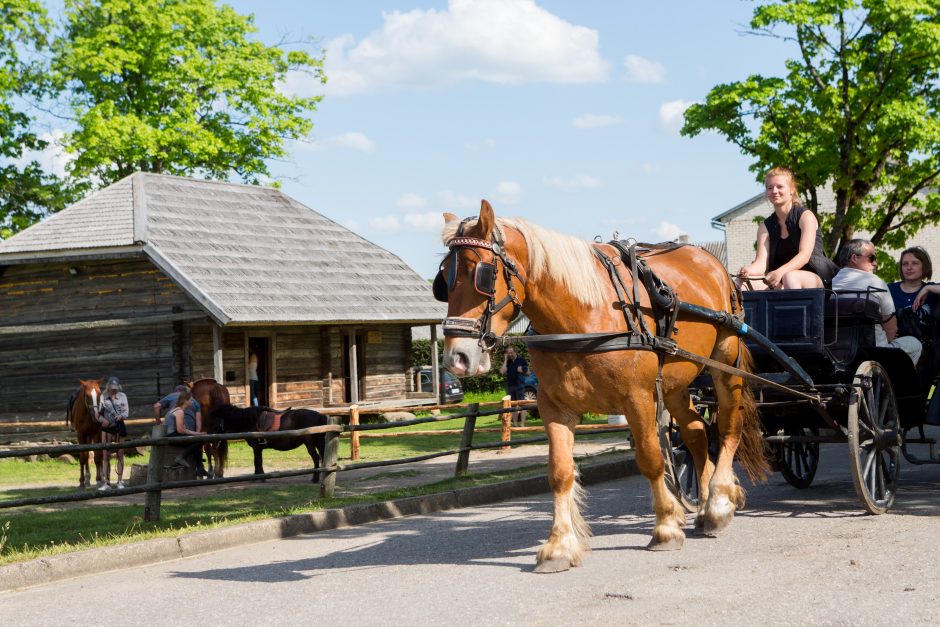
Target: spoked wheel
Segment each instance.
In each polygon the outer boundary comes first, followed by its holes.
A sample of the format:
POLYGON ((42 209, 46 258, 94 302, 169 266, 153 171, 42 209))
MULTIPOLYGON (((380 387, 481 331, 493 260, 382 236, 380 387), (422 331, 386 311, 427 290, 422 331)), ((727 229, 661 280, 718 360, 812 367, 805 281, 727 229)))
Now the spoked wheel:
POLYGON ((678 425, 668 412, 664 410, 659 430, 661 447, 665 466, 665 479, 667 488, 672 492, 685 510, 689 513, 697 512, 699 504, 699 495, 698 478, 692 456, 682 440, 678 425))
MULTIPOLYGON (((781 474, 790 485, 800 489, 808 488, 811 484, 817 471, 819 460, 819 442, 786 442, 775 447, 778 458, 781 474)), ((818 427, 809 427, 787 426, 784 430, 784 435, 793 436, 817 437, 819 433, 818 427)))
POLYGON ((898 411, 891 383, 885 371, 878 362, 866 361, 861 364, 856 372, 848 409, 848 445, 855 489, 865 508, 870 514, 881 514, 886 512, 894 502, 899 475, 901 450, 901 436, 898 411))

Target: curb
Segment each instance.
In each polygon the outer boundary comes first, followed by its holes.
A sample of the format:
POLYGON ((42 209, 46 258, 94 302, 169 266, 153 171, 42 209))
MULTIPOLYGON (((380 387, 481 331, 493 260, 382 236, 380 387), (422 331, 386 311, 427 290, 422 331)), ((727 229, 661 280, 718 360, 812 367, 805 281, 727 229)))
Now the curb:
MULTIPOLYGON (((379 503, 352 506, 251 522, 222 528, 184 534, 171 538, 159 538, 133 543, 92 549, 0 566, 0 593, 8 592, 77 577, 191 557, 233 547, 419 514, 490 504, 510 499, 541 494, 549 491, 547 476, 538 476, 379 503)), ((635 460, 631 458, 618 461, 580 466, 580 481, 584 486, 626 477, 638 473, 635 460)))

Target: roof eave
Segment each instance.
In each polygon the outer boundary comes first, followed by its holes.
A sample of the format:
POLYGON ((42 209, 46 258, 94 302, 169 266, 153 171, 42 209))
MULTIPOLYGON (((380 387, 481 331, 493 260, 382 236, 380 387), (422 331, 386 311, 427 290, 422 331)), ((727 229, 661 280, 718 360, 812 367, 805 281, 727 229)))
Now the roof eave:
POLYGON ((101 259, 115 259, 129 257, 142 256, 145 247, 136 243, 132 245, 76 249, 52 250, 0 253, 0 265, 19 265, 35 263, 96 260, 101 259))

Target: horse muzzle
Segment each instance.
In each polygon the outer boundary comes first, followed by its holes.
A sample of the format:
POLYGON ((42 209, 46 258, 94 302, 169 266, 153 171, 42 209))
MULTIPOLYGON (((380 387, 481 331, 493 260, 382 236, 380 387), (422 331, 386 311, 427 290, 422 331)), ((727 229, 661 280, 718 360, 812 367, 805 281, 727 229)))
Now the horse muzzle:
POLYGON ((445 368, 458 377, 484 374, 490 370, 490 356, 480 348, 477 341, 471 338, 448 338, 445 343, 443 362, 445 368))

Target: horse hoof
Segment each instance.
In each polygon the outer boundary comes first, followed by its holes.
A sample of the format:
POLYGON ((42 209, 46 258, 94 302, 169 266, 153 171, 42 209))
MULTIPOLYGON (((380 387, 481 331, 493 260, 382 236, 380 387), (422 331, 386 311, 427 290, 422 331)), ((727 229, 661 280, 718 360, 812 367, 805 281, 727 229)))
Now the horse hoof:
POLYGON ((650 541, 646 548, 651 551, 676 551, 682 549, 684 542, 684 536, 678 536, 665 541, 657 541, 655 538, 650 540, 650 541))
POLYGON ((557 558, 556 559, 546 560, 538 563, 533 571, 538 574, 547 574, 561 572, 569 570, 571 566, 569 560, 557 558))
POLYGON ((730 516, 729 518, 721 519, 717 521, 706 520, 703 527, 703 532, 705 536, 712 537, 718 537, 725 531, 730 523, 730 516))

